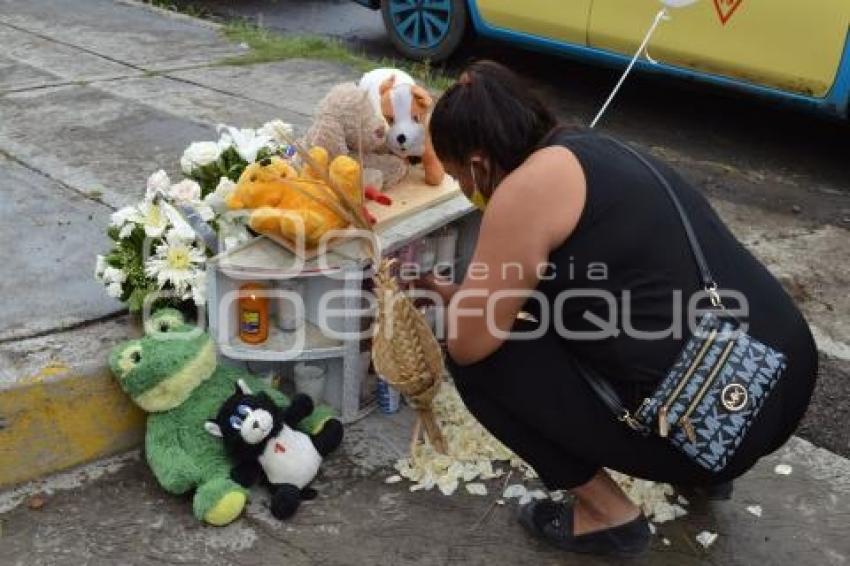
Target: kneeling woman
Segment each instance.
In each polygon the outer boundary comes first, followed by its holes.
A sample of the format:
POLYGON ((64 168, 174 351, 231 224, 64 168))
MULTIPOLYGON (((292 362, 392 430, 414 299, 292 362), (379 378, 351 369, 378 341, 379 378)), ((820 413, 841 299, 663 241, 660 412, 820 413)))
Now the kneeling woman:
MULTIPOLYGON (((720 491, 791 437, 807 409, 816 379, 817 352, 806 321, 777 281, 733 236, 702 195, 666 165, 610 138, 558 127, 552 115, 511 72, 492 62, 474 63, 440 99, 430 124, 435 151, 472 201, 485 210, 471 269, 460 286, 431 278, 424 282, 448 302, 450 369, 467 408, 492 433, 533 466, 548 489, 572 491, 572 503, 534 502, 521 509, 520 520, 527 529, 566 550, 602 554, 637 554, 648 548, 648 521, 605 472, 605 467, 645 479, 720 491), (723 292, 735 291, 739 319, 748 322, 748 335, 785 356, 786 369, 762 376, 768 382, 780 375, 761 408, 744 435, 738 425, 716 446, 742 441, 723 466, 703 466, 669 440, 679 429, 636 431, 619 420, 587 378, 588 370, 605 377, 626 408, 635 409, 654 394, 696 332, 689 326, 691 299, 704 291, 707 268, 723 292), (688 229, 702 250, 704 262, 689 239, 688 229)), ((743 388, 731 392, 733 405, 748 393, 743 388)))

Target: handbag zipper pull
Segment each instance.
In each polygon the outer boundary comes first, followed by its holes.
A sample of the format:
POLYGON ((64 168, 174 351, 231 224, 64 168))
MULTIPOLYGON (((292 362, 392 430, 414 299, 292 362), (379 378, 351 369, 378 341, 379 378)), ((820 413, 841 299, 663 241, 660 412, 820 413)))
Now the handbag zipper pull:
POLYGON ((696 444, 696 433, 692 423, 687 417, 683 417, 679 422, 679 424, 683 429, 688 439, 692 444, 696 444))
POLYGON ((658 424, 659 436, 665 438, 669 435, 669 429, 668 412, 669 410, 667 406, 663 406, 659 411, 658 416, 658 424))

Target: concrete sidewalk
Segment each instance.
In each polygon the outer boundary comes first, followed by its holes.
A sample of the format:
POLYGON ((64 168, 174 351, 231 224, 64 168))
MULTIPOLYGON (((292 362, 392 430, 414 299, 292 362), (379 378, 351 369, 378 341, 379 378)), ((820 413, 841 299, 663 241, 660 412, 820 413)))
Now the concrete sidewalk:
MULTIPOLYGON (((343 448, 326 462, 317 485, 320 499, 305 505, 291 521, 281 523, 269 516, 266 491, 256 490, 246 516, 226 528, 204 527, 192 517, 190 499, 165 495, 135 452, 0 494, 0 562, 5 565, 141 565, 168 564, 264 565, 269 564, 342 566, 455 564, 469 566, 510 566, 518 564, 613 564, 619 562, 572 556, 550 549, 526 536, 514 519, 516 501, 494 506, 504 482, 500 479, 488 482, 488 497, 470 496, 462 489, 449 498, 436 491, 410 493, 407 484, 385 485, 389 465, 407 445, 409 423, 402 417, 374 416, 348 428, 343 448)), ((850 462, 796 438, 738 482, 733 501, 713 504, 692 501, 686 518, 660 525, 649 555, 629 563, 659 566, 687 566, 701 564, 752 565, 844 566, 850 558, 846 519, 850 513, 850 462), (720 534, 708 551, 694 540, 702 530, 720 534), (791 476, 777 475, 773 469, 780 463, 792 465, 791 476), (755 504, 762 507, 761 518, 746 510, 755 504)))
MULTIPOLYGON (((224 40, 210 24, 128 2, 105 0, 0 0, 0 192, 6 204, 0 208, 0 291, 7 299, 0 303, 0 486, 138 446, 142 421, 110 379, 104 365, 107 348, 133 334, 136 327, 93 278, 94 256, 109 246, 104 230, 113 209, 140 199, 148 176, 161 167, 177 178, 180 153, 190 141, 214 139, 216 123, 253 127, 278 117, 305 129, 316 101, 332 84, 357 77, 355 71, 335 64, 298 60, 243 66, 219 64, 244 49, 224 40)), ((16 564, 264 563, 284 558, 297 564, 460 563, 469 564, 562 563, 564 559, 525 539, 513 523, 507 507, 498 507, 484 527, 470 533, 491 500, 463 495, 409 494, 403 486, 384 486, 385 467, 404 446, 406 423, 374 417, 352 428, 344 451, 327 466, 322 500, 304 510, 295 521, 281 526, 267 517, 260 496, 246 519, 222 531, 201 527, 191 518, 186 500, 164 496, 143 464, 130 456, 0 493, 0 563, 16 564), (29 494, 55 490, 42 510, 32 510, 26 504, 29 494)), ((663 529, 672 546, 658 545, 646 564, 685 564, 705 562, 843 564, 850 560, 850 547, 842 532, 850 506, 848 461, 798 439, 740 483, 735 502, 696 510, 690 518, 663 529), (694 535, 704 529, 722 533, 708 554, 695 546, 694 535), (796 470, 790 478, 774 475, 773 466, 780 461, 790 461, 796 470), (765 509, 761 520, 746 512, 745 506, 758 503, 765 509)), ((850 238, 845 230, 720 200, 713 202, 739 237, 793 288, 817 331, 829 387, 846 389, 850 351, 847 250, 850 238)), ((806 434, 850 453, 850 409, 827 388, 820 391, 806 434)))

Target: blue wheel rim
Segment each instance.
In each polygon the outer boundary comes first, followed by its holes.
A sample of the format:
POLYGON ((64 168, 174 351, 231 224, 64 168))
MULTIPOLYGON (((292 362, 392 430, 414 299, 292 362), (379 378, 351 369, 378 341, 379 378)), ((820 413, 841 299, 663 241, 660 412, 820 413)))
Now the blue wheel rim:
POLYGON ((397 35, 404 43, 413 48, 420 49, 430 49, 439 45, 446 37, 450 30, 452 10, 451 0, 390 0, 389 7, 392 24, 397 35))

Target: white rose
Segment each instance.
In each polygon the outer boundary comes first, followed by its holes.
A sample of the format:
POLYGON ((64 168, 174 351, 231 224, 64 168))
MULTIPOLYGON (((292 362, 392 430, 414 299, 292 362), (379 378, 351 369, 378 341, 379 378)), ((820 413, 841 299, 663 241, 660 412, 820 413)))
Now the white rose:
POLYGON ((168 190, 171 185, 171 182, 167 174, 164 170, 159 170, 153 174, 148 178, 146 190, 146 200, 152 200, 157 193, 161 192, 166 193, 168 190))
POLYGON ((180 161, 182 170, 186 175, 190 174, 196 169, 215 162, 219 157, 221 153, 221 149, 218 143, 209 141, 203 142, 195 142, 189 145, 183 154, 180 161))
POLYGON ((167 195, 174 202, 183 204, 196 202, 200 200, 202 191, 200 185, 195 181, 188 179, 184 179, 184 180, 171 186, 168 190, 167 195))
POLYGON ((294 136, 294 129, 292 125, 283 121, 278 119, 279 120, 273 120, 263 125, 258 131, 259 134, 264 135, 270 138, 280 144, 285 144, 294 136))
POLYGON ((117 268, 111 267, 106 267, 103 272, 102 276, 103 280, 109 284, 123 284, 126 280, 127 276, 125 272, 117 268))
POLYGON ((114 282, 116 283, 111 283, 106 287, 107 295, 116 299, 121 297, 123 293, 123 288, 121 283, 114 282))

